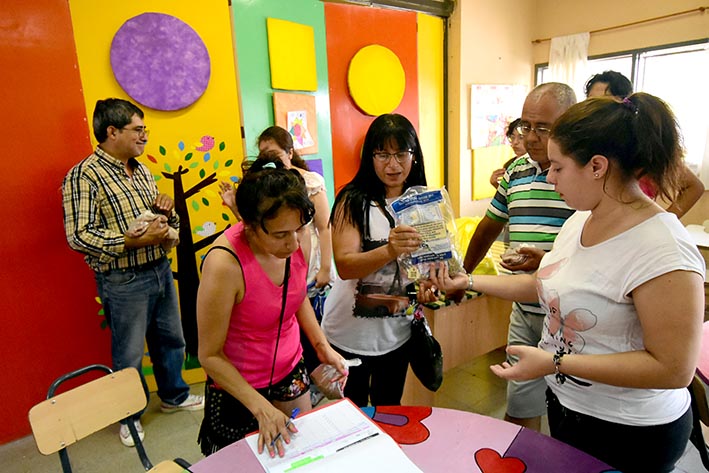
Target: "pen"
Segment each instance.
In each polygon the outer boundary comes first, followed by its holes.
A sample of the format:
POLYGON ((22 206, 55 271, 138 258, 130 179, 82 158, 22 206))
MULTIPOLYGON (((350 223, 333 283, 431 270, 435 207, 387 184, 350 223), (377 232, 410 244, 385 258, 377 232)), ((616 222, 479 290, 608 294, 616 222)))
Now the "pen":
MULTIPOLYGON (((285 427, 288 428, 299 413, 300 409, 296 407, 292 410, 291 415, 287 422, 286 423, 285 427)), ((281 438, 281 433, 279 432, 276 436, 271 443, 271 446, 274 446, 277 440, 281 438)))
POLYGON ((377 432, 362 438, 344 446, 337 449, 336 452, 339 452, 347 448, 355 445, 365 441, 371 438, 378 436, 380 434, 377 432))

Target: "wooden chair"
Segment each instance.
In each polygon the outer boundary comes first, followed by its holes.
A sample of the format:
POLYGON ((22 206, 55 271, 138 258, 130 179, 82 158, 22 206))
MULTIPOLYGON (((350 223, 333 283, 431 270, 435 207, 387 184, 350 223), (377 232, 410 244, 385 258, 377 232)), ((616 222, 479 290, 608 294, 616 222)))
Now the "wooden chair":
MULTIPOLYGON (((47 399, 31 408, 29 412, 29 418, 36 444, 40 452, 45 455, 59 453, 63 473, 71 473, 72 469, 66 448, 80 440, 110 425, 127 418, 145 408, 147 401, 138 372, 133 368, 128 368, 115 372, 105 365, 90 365, 62 376, 53 382, 48 391, 47 399), (55 396, 55 392, 62 383, 92 371, 100 371, 108 373, 102 377, 81 385, 55 396)), ((166 473, 189 471, 189 463, 181 459, 162 462, 154 467, 148 458, 133 422, 127 422, 139 458, 146 471, 166 473)))

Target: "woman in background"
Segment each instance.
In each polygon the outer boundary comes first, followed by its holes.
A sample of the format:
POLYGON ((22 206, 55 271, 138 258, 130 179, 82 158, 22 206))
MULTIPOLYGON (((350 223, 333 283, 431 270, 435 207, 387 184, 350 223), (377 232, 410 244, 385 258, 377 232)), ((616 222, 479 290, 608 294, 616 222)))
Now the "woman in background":
POLYGON ((521 118, 518 118, 509 123, 507 128, 506 135, 515 156, 507 161, 502 168, 493 171, 490 177, 490 183, 493 187, 497 188, 501 179, 509 165, 518 158, 526 154, 523 136, 517 129, 521 122, 521 118))
MULTIPOLYGON (((674 197, 662 192, 648 175, 641 175, 639 179, 640 186, 644 193, 653 199, 659 198, 669 204, 666 210, 675 214, 680 218, 700 199, 706 189, 700 179, 683 163, 680 169, 678 184, 679 188, 674 197)), ((585 84, 586 98, 595 98, 605 96, 612 96, 622 100, 633 93, 632 82, 622 74, 611 70, 593 75, 585 84)))

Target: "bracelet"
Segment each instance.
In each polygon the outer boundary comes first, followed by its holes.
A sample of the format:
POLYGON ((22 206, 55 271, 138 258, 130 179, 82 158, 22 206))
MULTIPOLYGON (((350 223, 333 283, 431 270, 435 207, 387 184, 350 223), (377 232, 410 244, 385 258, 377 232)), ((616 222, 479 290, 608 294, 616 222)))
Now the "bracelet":
POLYGON ((563 373, 560 372, 560 367, 563 359, 564 353, 562 352, 558 352, 553 355, 553 361, 554 365, 556 382, 560 385, 564 384, 566 377, 563 373))
POLYGON ((468 283, 467 290, 469 291, 473 291, 473 277, 472 273, 470 273, 467 275, 468 279, 468 283))

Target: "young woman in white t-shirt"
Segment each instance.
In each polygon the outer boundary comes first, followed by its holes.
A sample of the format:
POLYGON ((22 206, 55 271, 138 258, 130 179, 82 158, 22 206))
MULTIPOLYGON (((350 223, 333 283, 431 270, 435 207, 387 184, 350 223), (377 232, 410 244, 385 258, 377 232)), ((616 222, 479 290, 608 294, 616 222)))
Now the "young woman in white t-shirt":
POLYGON ((613 98, 589 99, 572 107, 553 124, 549 145, 550 169, 548 179, 567 203, 578 211, 568 219, 535 275, 493 276, 448 275, 445 266, 436 266, 432 279, 421 287, 421 297, 427 296, 432 285, 451 291, 466 288, 518 301, 539 301, 547 312, 540 347, 508 346, 508 352, 519 357, 519 363, 491 366, 493 372, 504 379, 525 380, 545 376, 548 385, 547 396, 550 435, 591 454, 624 472, 670 472, 686 448, 692 425, 689 392, 685 389, 692 379, 699 355, 704 308, 703 280, 706 266, 694 243, 675 215, 667 212, 641 191, 637 178, 646 175, 664 192, 675 195, 682 162, 680 134, 674 117, 667 104, 650 94, 637 93, 621 101, 613 98))

